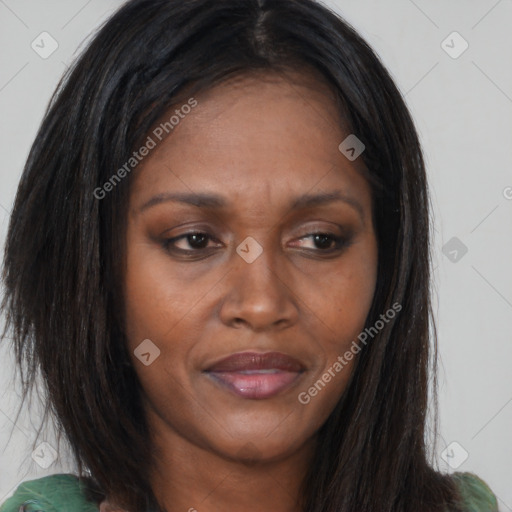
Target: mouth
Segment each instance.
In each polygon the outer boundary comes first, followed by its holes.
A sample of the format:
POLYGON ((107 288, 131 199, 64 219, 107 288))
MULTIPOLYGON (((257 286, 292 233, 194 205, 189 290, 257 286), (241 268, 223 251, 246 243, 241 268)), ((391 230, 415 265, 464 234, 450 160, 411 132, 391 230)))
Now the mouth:
POLYGON ((217 384, 241 397, 249 399, 263 399, 272 397, 290 388, 301 376, 306 369, 299 361, 285 354, 277 352, 262 353, 250 352, 241 352, 227 357, 207 368, 204 372, 217 384))

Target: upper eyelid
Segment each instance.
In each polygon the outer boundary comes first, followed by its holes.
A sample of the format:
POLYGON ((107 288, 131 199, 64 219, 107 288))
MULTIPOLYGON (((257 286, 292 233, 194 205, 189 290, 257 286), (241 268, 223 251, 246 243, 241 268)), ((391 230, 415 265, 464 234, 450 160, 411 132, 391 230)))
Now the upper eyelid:
MULTIPOLYGON (((333 232, 335 228, 330 228, 312 227, 307 229, 302 235, 298 236, 298 238, 302 238, 316 234, 327 234, 333 236, 345 236, 353 231, 350 229, 345 229, 341 226, 336 226, 340 229, 341 233, 337 233, 333 232)), ((216 235, 213 235, 208 229, 200 228, 193 228, 185 232, 174 236, 164 237, 168 240, 178 239, 186 237, 191 235, 198 234, 204 234, 211 238, 211 239, 218 240, 216 235)), ((161 235, 163 236, 166 232, 171 230, 167 230, 161 235)))
MULTIPOLYGON (((354 228, 351 221, 339 223, 332 220, 321 219, 307 221, 308 227, 304 228, 307 235, 313 232, 318 232, 331 231, 338 228, 342 233, 346 232, 350 232, 354 230, 354 228), (321 223, 326 223, 331 225, 331 227, 318 226, 321 223)), ((168 232, 173 230, 183 228, 188 230, 182 234, 186 235, 192 233, 205 233, 214 238, 216 237, 210 232, 217 230, 219 230, 224 233, 228 232, 229 230, 224 223, 217 225, 215 222, 215 227, 212 228, 209 224, 202 225, 199 222, 198 225, 189 226, 185 225, 177 226, 165 230, 158 236, 163 236, 168 232)), ((302 227, 294 227, 293 230, 302 229, 302 227)), ((168 237, 172 239, 176 237, 168 237)))
MULTIPOLYGON (((298 240, 309 238, 316 235, 327 235, 334 239, 345 241, 345 242, 352 237, 352 233, 346 233, 338 234, 326 229, 324 230, 311 228, 313 229, 295 238, 298 240)), ((166 245, 170 245, 171 242, 177 243, 178 241, 185 240, 189 236, 196 234, 206 235, 211 240, 209 241, 219 242, 218 239, 207 231, 198 229, 196 230, 192 230, 173 237, 169 237, 165 239, 166 245)), ((207 247, 200 249, 180 249, 186 251, 198 252, 198 251, 207 249, 207 247)))

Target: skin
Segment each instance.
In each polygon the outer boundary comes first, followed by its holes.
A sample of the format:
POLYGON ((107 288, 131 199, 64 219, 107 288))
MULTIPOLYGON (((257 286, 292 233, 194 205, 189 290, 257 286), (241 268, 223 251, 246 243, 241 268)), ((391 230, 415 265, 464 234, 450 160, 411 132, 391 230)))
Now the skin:
POLYGON ((126 272, 124 282, 127 340, 144 394, 145 408, 157 456, 157 466, 151 477, 157 499, 171 512, 195 510, 202 512, 237 509, 246 512, 287 512, 299 510, 299 488, 314 451, 315 433, 326 420, 346 388, 356 361, 356 356, 306 405, 299 403, 298 394, 309 389, 347 349, 364 327, 376 286, 378 249, 372 219, 371 188, 361 174, 362 158, 350 162, 337 147, 350 132, 337 115, 332 90, 311 75, 251 75, 231 79, 195 97, 199 103, 145 159, 132 177, 127 232, 126 272), (305 364, 306 370, 290 388, 268 399, 244 399, 223 388, 201 371, 208 365, 238 351, 279 351, 296 358, 305 364), (169 200, 140 209, 157 194, 178 192, 212 193, 224 196, 227 206, 209 209, 169 200), (352 201, 335 201, 292 211, 289 206, 294 197, 339 190, 352 201), (251 264, 245 261, 235 250, 250 235, 264 250, 251 264), (147 338, 161 351, 147 367, 132 352, 147 338), (348 243, 336 251, 336 241, 316 242, 312 232, 344 236, 348 243), (164 240, 197 231, 209 234, 210 238, 183 237, 166 248, 164 240), (195 251, 191 257, 178 253, 176 249, 195 251))

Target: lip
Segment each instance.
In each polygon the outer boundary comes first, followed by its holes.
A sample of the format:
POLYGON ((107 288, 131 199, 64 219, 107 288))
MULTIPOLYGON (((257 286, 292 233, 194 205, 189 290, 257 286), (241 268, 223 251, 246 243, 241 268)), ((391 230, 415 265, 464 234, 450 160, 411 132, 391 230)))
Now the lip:
POLYGON ((256 370, 269 370, 273 369, 291 372, 299 372, 305 369, 303 365, 296 359, 288 355, 278 352, 269 352, 263 353, 248 351, 246 352, 239 352, 222 359, 211 365, 205 370, 209 372, 236 372, 256 370))
POLYGON ((254 352, 239 352, 231 355, 209 366, 204 372, 217 383, 239 396, 250 399, 263 399, 275 396, 291 386, 304 373, 305 367, 297 359, 279 352, 258 353, 254 352))

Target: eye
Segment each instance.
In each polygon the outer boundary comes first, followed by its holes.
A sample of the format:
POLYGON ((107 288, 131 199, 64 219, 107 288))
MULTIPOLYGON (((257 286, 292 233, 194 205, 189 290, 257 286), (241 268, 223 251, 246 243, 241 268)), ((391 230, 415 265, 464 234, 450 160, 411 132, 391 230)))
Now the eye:
MULTIPOLYGON (((189 256, 209 254, 210 250, 222 244, 206 232, 196 231, 192 231, 179 236, 163 240, 162 245, 166 251, 180 255, 189 256), (209 245, 210 242, 218 242, 218 245, 209 245)), ((351 236, 341 236, 333 233, 325 232, 314 232, 298 238, 299 242, 305 240, 311 239, 313 244, 313 248, 309 248, 300 243, 299 248, 303 248, 305 251, 329 254, 339 252, 351 243, 351 236)))
POLYGON ((329 253, 341 250, 350 243, 350 237, 344 236, 340 236, 332 233, 324 232, 315 232, 302 237, 298 240, 304 240, 311 239, 314 245, 313 249, 306 248, 306 250, 315 250, 326 253, 329 253))
POLYGON ((195 231, 180 235, 180 236, 164 240, 162 245, 166 250, 186 254, 197 253, 207 248, 209 240, 215 240, 206 232, 195 231), (182 248, 176 245, 181 242, 182 248))

